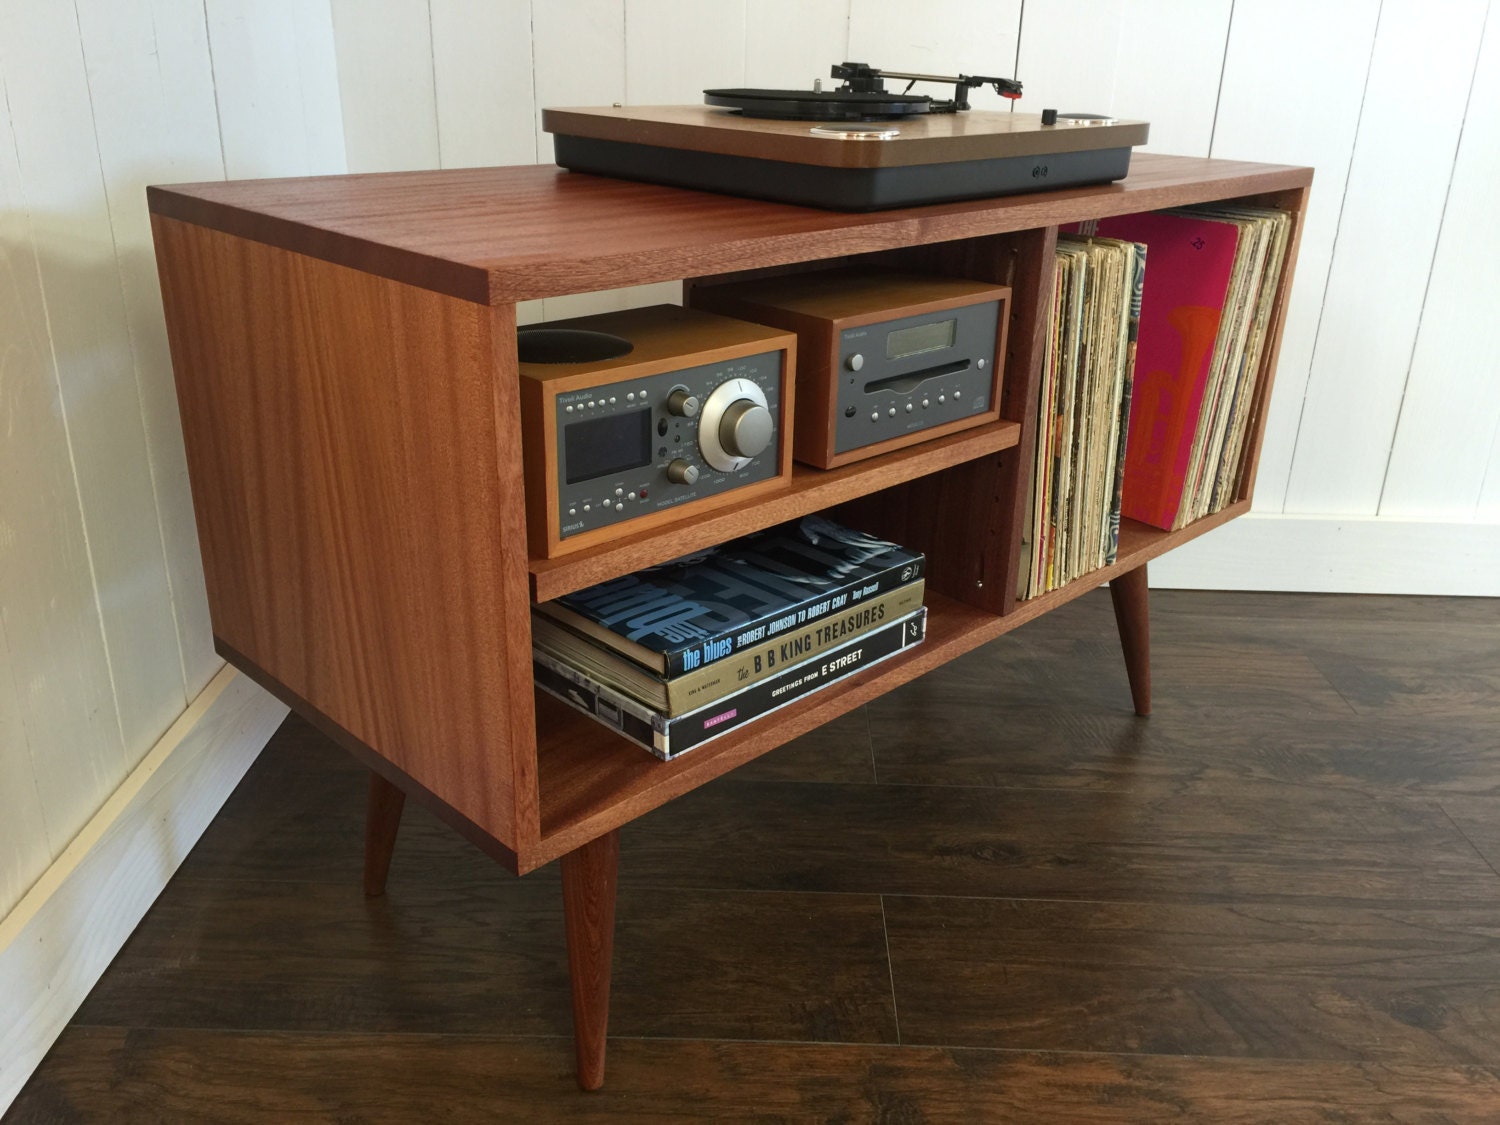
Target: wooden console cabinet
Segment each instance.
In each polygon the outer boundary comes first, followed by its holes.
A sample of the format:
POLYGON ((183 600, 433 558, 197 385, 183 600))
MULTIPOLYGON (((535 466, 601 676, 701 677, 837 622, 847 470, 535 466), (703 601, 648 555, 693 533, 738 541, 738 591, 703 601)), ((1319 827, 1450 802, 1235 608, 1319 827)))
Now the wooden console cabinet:
POLYGON ((1311 170, 1302 168, 1140 154, 1120 184, 866 214, 841 214, 527 167, 152 187, 149 200, 216 642, 222 655, 341 743, 372 768, 365 890, 381 893, 405 796, 423 801, 516 874, 561 858, 581 1085, 602 1083, 619 827, 669 800, 1107 581, 1112 586, 1137 711, 1149 711, 1146 561, 1248 510, 1311 170), (517 301, 676 279, 686 283, 862 262, 964 277, 1013 287, 1000 421, 827 471, 797 467, 791 487, 550 560, 528 557, 515 346, 517 301), (1221 512, 1173 533, 1125 521, 1117 563, 1038 599, 1016 600, 1021 528, 1027 505, 1041 354, 1058 223, 1226 199, 1280 206, 1297 214, 1236 500, 1221 512), (825 511, 929 553, 927 643, 666 764, 547 697, 535 695, 531 679, 529 605, 806 513, 825 511))

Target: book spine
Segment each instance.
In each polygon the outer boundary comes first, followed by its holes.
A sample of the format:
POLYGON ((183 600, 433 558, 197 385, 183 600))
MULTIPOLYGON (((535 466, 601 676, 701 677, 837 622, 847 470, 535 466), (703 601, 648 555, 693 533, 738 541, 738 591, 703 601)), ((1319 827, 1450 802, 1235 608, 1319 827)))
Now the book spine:
POLYGON ((813 604, 766 614, 687 647, 666 653, 665 678, 670 679, 729 657, 745 649, 771 641, 792 630, 852 608, 922 576, 927 560, 920 556, 914 560, 904 559, 879 572, 831 590, 813 604))
POLYGON ((742 689, 781 670, 917 611, 922 606, 926 581, 920 578, 882 594, 851 604, 847 610, 814 623, 789 630, 776 639, 752 646, 725 658, 666 682, 668 715, 681 715, 742 689))
POLYGON ((538 655, 533 658, 538 686, 665 760, 677 756, 920 643, 925 638, 926 608, 793 666, 714 703, 675 719, 652 715, 631 698, 597 684, 590 688, 576 681, 585 678, 538 655))

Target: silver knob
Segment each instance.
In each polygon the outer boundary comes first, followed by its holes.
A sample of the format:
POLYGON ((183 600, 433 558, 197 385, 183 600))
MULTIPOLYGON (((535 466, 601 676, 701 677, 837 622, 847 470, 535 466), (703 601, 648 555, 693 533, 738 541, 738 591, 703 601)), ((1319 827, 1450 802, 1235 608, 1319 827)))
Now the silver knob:
POLYGON ((864 358, 862 354, 858 353, 853 353, 846 360, 846 365, 849 371, 857 372, 861 370, 864 364, 864 358))
POLYGON ((719 438, 724 451, 735 457, 754 457, 764 450, 770 443, 774 433, 774 424, 771 414, 766 407, 748 399, 738 399, 725 410, 719 426, 719 438))
POLYGON ((673 415, 690 418, 695 417, 699 410, 699 400, 685 388, 678 388, 669 393, 666 403, 668 411, 673 415))
POLYGON ((691 486, 699 479, 699 469, 688 461, 679 458, 672 461, 667 468, 668 479, 672 482, 691 486))

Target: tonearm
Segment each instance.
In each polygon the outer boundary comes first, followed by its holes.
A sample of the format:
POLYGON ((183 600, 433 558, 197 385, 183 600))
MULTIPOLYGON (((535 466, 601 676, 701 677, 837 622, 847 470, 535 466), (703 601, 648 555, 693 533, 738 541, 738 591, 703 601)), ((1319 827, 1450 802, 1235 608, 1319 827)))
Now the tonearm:
POLYGON ((907 91, 917 82, 932 82, 950 84, 954 87, 954 97, 948 101, 932 101, 928 112, 943 113, 969 110, 968 98, 970 89, 992 86, 997 94, 1008 99, 1019 99, 1022 94, 1022 84, 1017 80, 973 75, 943 76, 884 70, 861 63, 846 62, 831 67, 831 76, 845 81, 840 91, 885 93, 884 79, 908 80, 907 91))

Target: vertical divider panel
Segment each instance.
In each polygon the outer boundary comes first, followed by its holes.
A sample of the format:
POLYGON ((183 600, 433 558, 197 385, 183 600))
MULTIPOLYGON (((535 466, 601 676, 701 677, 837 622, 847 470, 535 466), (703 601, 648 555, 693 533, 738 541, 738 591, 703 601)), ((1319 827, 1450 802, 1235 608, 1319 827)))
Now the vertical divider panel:
POLYGON ((872 257, 880 265, 1008 285, 1012 288, 1006 362, 1000 400, 1002 418, 1021 424, 1020 443, 1013 449, 950 468, 840 508, 846 519, 929 554, 928 588, 998 615, 1010 612, 1015 605, 1021 535, 1031 480, 1040 364, 1050 302, 1043 295, 1051 290, 1057 229, 1046 227, 953 242, 908 248, 872 257))

